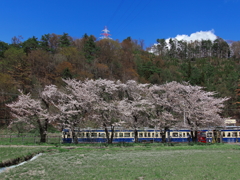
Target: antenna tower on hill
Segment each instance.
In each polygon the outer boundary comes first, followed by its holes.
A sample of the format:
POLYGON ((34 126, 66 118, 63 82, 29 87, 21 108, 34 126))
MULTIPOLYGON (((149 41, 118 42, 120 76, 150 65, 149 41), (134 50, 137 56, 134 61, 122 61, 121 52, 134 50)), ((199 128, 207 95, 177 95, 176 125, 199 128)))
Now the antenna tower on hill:
POLYGON ((101 30, 104 32, 100 34, 104 36, 99 37, 102 39, 113 39, 108 36, 112 36, 107 32, 111 32, 107 29, 107 25, 106 27, 105 25, 104 30, 101 30))

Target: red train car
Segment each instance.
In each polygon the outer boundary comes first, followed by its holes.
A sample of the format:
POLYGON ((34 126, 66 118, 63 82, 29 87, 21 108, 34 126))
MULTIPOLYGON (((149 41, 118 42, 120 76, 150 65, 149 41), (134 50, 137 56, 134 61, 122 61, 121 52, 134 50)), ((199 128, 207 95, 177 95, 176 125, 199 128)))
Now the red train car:
POLYGON ((207 143, 206 132, 207 131, 198 131, 197 137, 198 141, 198 142, 207 143))

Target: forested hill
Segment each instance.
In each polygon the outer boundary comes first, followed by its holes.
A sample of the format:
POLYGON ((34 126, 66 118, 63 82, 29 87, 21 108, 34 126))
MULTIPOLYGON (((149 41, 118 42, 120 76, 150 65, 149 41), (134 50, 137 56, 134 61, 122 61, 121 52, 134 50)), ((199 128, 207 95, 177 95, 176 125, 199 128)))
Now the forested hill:
POLYGON ((205 40, 188 43, 171 39, 167 45, 165 39, 157 39, 158 45, 151 48, 151 52, 143 49, 143 41, 134 40, 129 37, 121 42, 108 39, 97 40, 94 36, 85 34, 81 39, 75 39, 64 33, 63 35, 49 34, 43 35, 40 40, 34 37, 22 41, 21 37, 13 37, 11 45, 0 41, 0 65, 1 71, 0 75, 1 101, 0 122, 5 123, 10 116, 8 109, 5 107, 5 103, 10 102, 17 97, 18 92, 17 89, 21 89, 26 93, 30 92, 36 95, 38 91, 46 85, 53 84, 60 86, 63 85, 62 78, 75 78, 80 80, 89 79, 96 79, 100 78, 105 79, 126 81, 133 78, 141 83, 147 83, 160 84, 172 81, 187 81, 194 85, 205 86, 207 91, 218 91, 218 96, 225 97, 223 96, 231 97, 224 111, 224 116, 237 117, 238 114, 236 102, 240 101, 235 89, 238 89, 240 70, 240 41, 234 42, 230 45, 221 38, 216 39, 214 42, 205 40))

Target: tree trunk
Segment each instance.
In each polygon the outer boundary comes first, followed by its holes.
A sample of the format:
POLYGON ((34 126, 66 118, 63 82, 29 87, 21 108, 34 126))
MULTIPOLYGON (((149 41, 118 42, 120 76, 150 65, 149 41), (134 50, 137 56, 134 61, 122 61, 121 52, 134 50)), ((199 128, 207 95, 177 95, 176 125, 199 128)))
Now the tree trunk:
POLYGON ((160 133, 162 138, 162 143, 166 143, 166 137, 165 132, 162 132, 160 133))
POLYGON ((40 142, 42 143, 46 143, 47 138, 47 134, 45 133, 41 133, 41 130, 40 133, 40 142))
POLYGON ((167 127, 165 127, 163 133, 161 129, 160 128, 160 132, 162 139, 162 143, 166 143, 166 134, 168 129, 169 131, 169 128, 167 127))
POLYGON ((40 137, 40 142, 42 143, 46 143, 47 137, 48 122, 48 119, 45 119, 43 126, 40 121, 40 120, 37 121, 39 125, 40 137))
POLYGON ((78 139, 77 135, 74 130, 74 128, 72 132, 72 137, 74 144, 78 144, 78 139))
POLYGON ((104 124, 105 130, 107 141, 108 144, 112 144, 111 140, 109 136, 109 132, 107 128, 106 124, 104 124))
POLYGON ((72 143, 77 144, 78 144, 78 135, 76 134, 79 134, 75 132, 75 127, 76 127, 74 123, 70 128, 72 137, 72 143))
POLYGON ((135 141, 133 142, 137 143, 138 141, 138 131, 135 127, 134 132, 135 141))
POLYGON ((111 135, 110 144, 114 143, 113 142, 114 134, 114 126, 111 126, 111 133, 112 131, 111 135))
POLYGON ((197 142, 197 131, 191 131, 192 142, 197 142))

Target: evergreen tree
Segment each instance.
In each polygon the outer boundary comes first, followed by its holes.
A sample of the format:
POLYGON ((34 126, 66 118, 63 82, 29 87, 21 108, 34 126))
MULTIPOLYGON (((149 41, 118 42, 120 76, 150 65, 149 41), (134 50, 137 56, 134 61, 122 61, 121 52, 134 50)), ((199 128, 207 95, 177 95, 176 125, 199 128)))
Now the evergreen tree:
POLYGON ((59 46, 62 47, 66 47, 70 46, 71 42, 70 43, 70 38, 68 34, 69 33, 63 33, 63 34, 59 39, 59 46))
POLYGON ((35 36, 31 37, 33 38, 30 38, 27 40, 23 42, 22 46, 25 53, 28 54, 33 50, 38 48, 39 46, 39 42, 35 36))
POLYGON ((0 41, 0 57, 4 58, 4 53, 9 47, 10 46, 6 43, 2 41, 0 41))
POLYGON ((40 48, 42 48, 44 50, 48 51, 52 51, 52 50, 49 45, 50 35, 51 34, 44 34, 43 36, 42 34, 41 41, 38 43, 40 44, 40 48))
POLYGON ((86 33, 83 38, 84 38, 84 45, 83 47, 84 55, 88 63, 92 62, 96 55, 96 54, 99 50, 100 49, 97 47, 95 42, 96 38, 92 35, 88 36, 86 33))
POLYGON ((73 77, 69 69, 70 68, 65 68, 62 74, 62 78, 67 79, 72 79, 73 77))

